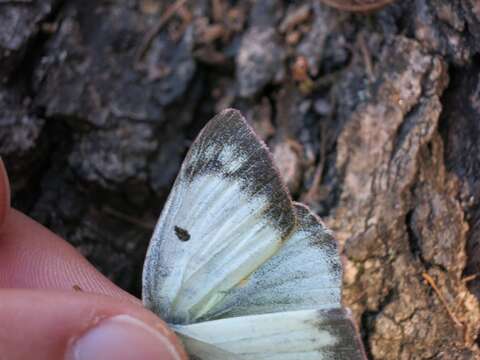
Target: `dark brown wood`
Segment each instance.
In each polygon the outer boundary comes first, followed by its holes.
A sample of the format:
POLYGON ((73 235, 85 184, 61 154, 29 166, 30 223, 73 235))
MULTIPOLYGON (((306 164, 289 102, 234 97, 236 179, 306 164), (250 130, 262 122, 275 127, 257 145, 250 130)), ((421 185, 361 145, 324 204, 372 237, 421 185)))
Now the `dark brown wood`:
POLYGON ((356 12, 366 12, 375 11, 380 9, 395 1, 396 0, 319 0, 324 3, 335 8, 342 10, 356 12))
POLYGON ((480 14, 477 0, 398 0, 380 8, 386 1, 342 1, 340 6, 369 6, 368 15, 336 10, 320 0, 276 1, 188 1, 181 5, 192 14, 165 11, 176 1, 158 0, 153 7, 145 2, 43 0, 23 2, 2 1, 0 8, 0 153, 12 178, 13 204, 77 246, 99 269, 125 289, 139 295, 141 269, 151 232, 183 159, 197 133, 213 115, 228 107, 238 107, 273 152, 294 199, 305 201, 337 234, 344 258, 344 298, 360 328, 370 359, 473 359, 479 357, 480 242, 480 60, 480 14), (150 39, 142 57, 142 72, 135 68, 136 53, 144 39, 150 39), (422 274, 427 274, 439 292, 435 291, 422 274))

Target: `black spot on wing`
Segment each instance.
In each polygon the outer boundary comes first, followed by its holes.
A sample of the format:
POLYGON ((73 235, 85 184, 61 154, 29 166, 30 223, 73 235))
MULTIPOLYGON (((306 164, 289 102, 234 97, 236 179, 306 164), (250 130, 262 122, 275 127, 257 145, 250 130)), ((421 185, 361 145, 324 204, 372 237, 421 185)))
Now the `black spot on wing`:
POLYGON ((188 241, 190 238, 191 237, 188 231, 184 229, 177 226, 175 226, 174 229, 176 235, 179 240, 184 241, 188 241))

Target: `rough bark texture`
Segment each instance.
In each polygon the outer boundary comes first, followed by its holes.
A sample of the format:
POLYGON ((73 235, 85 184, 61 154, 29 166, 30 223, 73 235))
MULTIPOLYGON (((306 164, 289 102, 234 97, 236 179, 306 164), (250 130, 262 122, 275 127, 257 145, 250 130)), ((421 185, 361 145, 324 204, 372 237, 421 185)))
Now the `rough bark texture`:
POLYGON ((308 203, 337 232, 345 262, 345 304, 351 307, 361 329, 369 357, 373 359, 472 359, 480 357, 480 276, 480 232, 480 6, 477 0, 400 0, 373 14, 352 14, 331 9, 318 1, 239 1, 211 0, 191 1, 180 7, 177 2, 154 0, 88 1, 50 0, 18 1, 0 0, 0 152, 11 175, 15 205, 67 239, 117 284, 138 295, 143 258, 152 228, 190 142, 201 127, 216 112, 230 105, 241 109, 260 135, 267 141, 295 199, 308 203), (159 24, 163 25, 149 40, 148 33, 159 24))

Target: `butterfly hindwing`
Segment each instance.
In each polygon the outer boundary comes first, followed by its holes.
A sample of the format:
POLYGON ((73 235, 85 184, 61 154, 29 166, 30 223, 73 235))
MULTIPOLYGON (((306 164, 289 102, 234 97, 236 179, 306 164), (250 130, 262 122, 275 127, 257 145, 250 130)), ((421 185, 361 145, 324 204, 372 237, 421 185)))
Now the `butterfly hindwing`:
POLYGON ((359 360, 364 359, 363 350, 356 336, 356 331, 346 310, 339 308, 327 310, 305 310, 228 318, 174 327, 179 336, 194 339, 198 342, 210 344, 224 351, 235 355, 244 360, 359 360))
POLYGON ((189 359, 192 360, 243 360, 243 358, 238 355, 229 352, 211 344, 181 333, 177 333, 180 337, 184 345, 188 350, 190 355, 189 359))
POLYGON ((342 276, 340 260, 337 250, 336 242, 329 231, 321 222, 319 218, 304 205, 296 203, 295 208, 297 220, 297 225, 279 251, 239 285, 229 291, 225 298, 207 313, 201 320, 285 311, 311 309, 332 309, 341 307, 341 286, 342 276))
POLYGON ((143 297, 145 305, 170 322, 179 324, 194 322, 222 300, 229 291, 254 271, 277 251, 296 225, 293 205, 276 169, 266 146, 259 140, 237 110, 226 110, 209 122, 192 145, 185 159, 156 227, 146 258, 143 279, 143 297))

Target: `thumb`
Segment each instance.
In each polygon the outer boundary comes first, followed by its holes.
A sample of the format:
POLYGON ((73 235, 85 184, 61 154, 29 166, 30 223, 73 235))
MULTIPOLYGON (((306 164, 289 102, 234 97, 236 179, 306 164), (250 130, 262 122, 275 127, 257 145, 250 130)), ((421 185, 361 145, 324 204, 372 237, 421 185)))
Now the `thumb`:
POLYGON ((8 179, 4 164, 0 156, 0 227, 2 226, 7 212, 10 207, 10 188, 8 179))
POLYGON ((0 289, 1 303, 0 310, 0 343, 1 355, 11 360, 108 360, 112 359, 121 360, 141 359, 146 360, 183 360, 187 358, 179 342, 163 321, 147 310, 127 300, 121 300, 106 296, 73 291, 0 289))

